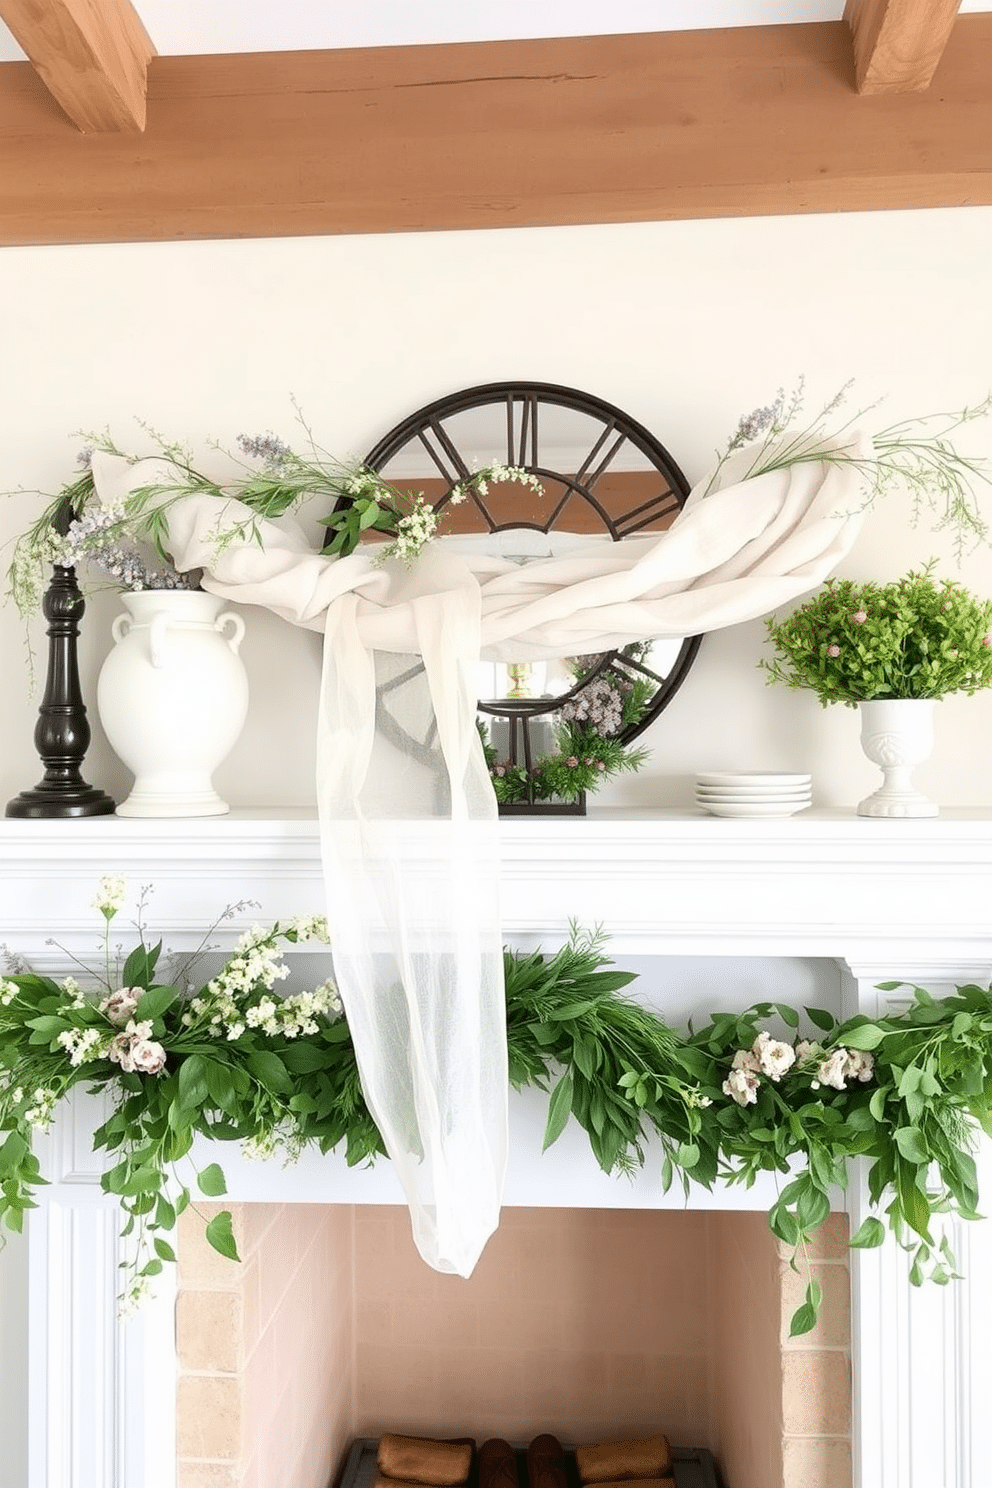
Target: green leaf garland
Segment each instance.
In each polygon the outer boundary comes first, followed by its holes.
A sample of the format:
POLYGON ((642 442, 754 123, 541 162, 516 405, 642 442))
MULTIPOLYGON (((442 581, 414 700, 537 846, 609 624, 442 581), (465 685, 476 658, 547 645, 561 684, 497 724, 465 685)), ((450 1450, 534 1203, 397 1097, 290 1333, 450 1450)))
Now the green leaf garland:
MULTIPOLYGON (((780 1173, 786 1181, 768 1215, 772 1232, 802 1259, 856 1158, 865 1160, 870 1213, 850 1242, 855 1249, 875 1247, 890 1233, 911 1253, 911 1280, 945 1283, 957 1274, 954 1256, 932 1221, 946 1211, 977 1219, 979 1200, 973 1151, 977 1129, 992 1131, 992 990, 968 984, 939 999, 916 987, 906 1011, 872 1020, 860 1015, 840 1024, 823 1009, 803 1009, 820 1038, 775 1039, 769 1024, 797 1034, 804 1017, 785 1003, 758 1003, 740 1013, 717 1012, 701 1027, 682 1032, 624 992, 636 977, 611 965, 601 936, 573 927, 568 943, 554 953, 504 952, 509 1076, 512 1087, 537 1086, 550 1096, 543 1149, 550 1149, 573 1118, 583 1129, 602 1170, 623 1175, 657 1160, 659 1186, 753 1185, 762 1172, 780 1173)), ((165 1237, 193 1199, 177 1172, 198 1137, 249 1142, 260 1155, 342 1149, 348 1166, 368 1163, 385 1150, 363 1099, 352 1040, 329 983, 315 992, 277 999, 270 991, 279 974, 276 940, 302 941, 317 928, 297 923, 252 933, 219 975, 191 996, 140 979, 154 972, 158 950, 125 962, 132 984, 97 1001, 68 978, 61 984, 25 971, 0 979, 0 1223, 18 1232, 43 1180, 30 1142, 77 1083, 109 1094, 113 1109, 93 1139, 108 1155, 101 1186, 120 1201, 135 1252, 125 1297, 135 1303, 174 1250, 165 1237), (260 972, 254 985, 233 994, 248 957, 260 972), (121 1032, 121 1015, 120 997, 130 998, 134 1013, 121 1032), (132 1055, 130 1069, 120 1062, 121 1039, 132 1055)), ((223 1255, 237 1258, 229 1210, 207 1223, 207 1240, 223 1255)), ((212 1200, 227 1192, 223 1169, 213 1160, 195 1175, 195 1191, 212 1200)), ((812 1280, 791 1325, 795 1335, 814 1327, 821 1298, 812 1280)))

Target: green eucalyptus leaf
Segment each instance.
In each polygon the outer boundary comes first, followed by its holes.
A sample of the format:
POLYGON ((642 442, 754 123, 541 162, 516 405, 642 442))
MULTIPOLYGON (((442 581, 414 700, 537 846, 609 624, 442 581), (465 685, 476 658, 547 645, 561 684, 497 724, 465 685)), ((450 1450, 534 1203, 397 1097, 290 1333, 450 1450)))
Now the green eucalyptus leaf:
POLYGON ((893 1136, 900 1153, 909 1163, 924 1164, 929 1163, 930 1155, 922 1134, 918 1127, 912 1126, 907 1126, 895 1129, 893 1136))
POLYGON ((197 1174, 197 1183, 200 1190, 206 1197, 219 1197, 227 1193, 225 1177, 221 1168, 218 1163, 211 1163, 197 1174))
POLYGON ((232 1212, 225 1210, 215 1215, 207 1224, 205 1230, 206 1239, 215 1251, 231 1260, 240 1261, 233 1229, 232 1212))
POLYGON ((886 1035, 885 1030, 870 1022, 865 1022, 852 1027, 845 1027, 839 1037, 843 1045, 852 1049, 867 1051, 877 1048, 883 1041, 886 1035))
POLYGON ((855 1234, 848 1242, 851 1248, 875 1248, 881 1246, 884 1242, 886 1232, 884 1224, 876 1217, 870 1215, 861 1224, 855 1234))
POLYGON ((542 1149, 546 1151, 558 1139, 565 1127, 571 1114, 574 1084, 571 1072, 567 1072, 559 1081, 552 1091, 549 1103, 549 1111, 542 1149))

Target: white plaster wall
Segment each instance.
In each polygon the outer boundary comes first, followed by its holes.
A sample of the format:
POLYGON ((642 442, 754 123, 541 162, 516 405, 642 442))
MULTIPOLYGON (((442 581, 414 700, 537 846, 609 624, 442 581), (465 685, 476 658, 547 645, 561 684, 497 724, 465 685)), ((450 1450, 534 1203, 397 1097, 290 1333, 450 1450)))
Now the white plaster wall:
MULTIPOLYGON (((854 376, 858 404, 887 398, 870 423, 977 402, 992 384, 992 208, 936 211, 347 238, 5 249, 0 257, 0 490, 55 489, 73 472, 77 430, 108 425, 124 445, 140 437, 136 416, 208 455, 208 442, 268 428, 293 441, 295 395, 325 447, 338 456, 360 455, 399 419, 430 398, 480 382, 516 377, 567 383, 621 405, 656 431, 692 480, 699 477, 739 417, 805 372, 811 409, 854 376)), ((849 807, 877 783, 877 772, 860 755, 855 711, 820 708, 810 696, 767 687, 755 663, 765 647, 757 621, 707 638, 686 686, 643 740, 653 751, 649 768, 602 791, 601 804, 688 805, 697 767, 811 768, 817 805, 849 807)), ((252 613, 245 647, 253 698, 249 725, 215 781, 232 804, 308 805, 312 799, 312 735, 320 643, 262 613, 252 613)), ((917 772, 918 783, 947 805, 989 804, 986 737, 992 732, 991 695, 947 700, 939 711, 936 756, 917 772)), ((892 499, 873 514, 842 572, 888 579, 932 555, 978 589, 992 591, 989 551, 974 555, 957 572, 947 538, 909 524, 909 508, 892 499)), ((20 623, 10 606, 0 610, 0 666, 6 700, 0 725, 0 801, 35 783, 41 771, 31 742, 37 700, 29 697, 20 623)), ((93 708, 96 672, 107 650, 114 599, 105 593, 91 600, 82 647, 83 680, 95 732, 85 775, 114 793, 124 794, 130 780, 108 751, 93 708)), ((24 493, 0 502, 0 544, 26 525, 37 503, 24 493)), ((992 457, 992 422, 969 430, 961 443, 969 452, 992 457)))

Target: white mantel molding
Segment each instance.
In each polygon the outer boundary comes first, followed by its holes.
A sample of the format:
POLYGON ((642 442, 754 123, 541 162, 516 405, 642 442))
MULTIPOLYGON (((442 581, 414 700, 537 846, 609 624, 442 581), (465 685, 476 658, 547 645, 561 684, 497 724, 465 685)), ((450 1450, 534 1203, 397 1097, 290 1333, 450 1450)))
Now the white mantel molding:
MULTIPOLYGON (((571 921, 604 927, 615 956, 830 958, 841 965, 838 1011, 879 1013, 906 994, 878 992, 879 980, 917 981, 938 991, 963 980, 987 982, 992 961, 992 812, 954 812, 922 822, 863 819, 844 812, 811 812, 783 820, 722 820, 693 812, 627 813, 593 811, 585 818, 512 818, 501 822, 503 931, 508 943, 560 945, 571 921)), ((167 1294, 135 1325, 115 1325, 109 1312, 117 1274, 117 1213, 98 1190, 99 1167, 88 1144, 94 1118, 83 1100, 65 1108, 42 1156, 52 1183, 29 1227, 29 1488, 174 1488, 171 1304, 167 1294)), ((152 884, 148 925, 177 951, 199 943, 204 927, 227 902, 248 898, 260 905, 213 938, 224 945, 250 922, 324 910, 318 825, 305 813, 252 811, 204 821, 100 818, 75 822, 0 821, 0 942, 53 975, 67 970, 64 950, 91 957, 98 932, 92 902, 98 877, 120 872, 133 889, 152 884)), ((979 1488, 974 1468, 989 1455, 977 1436, 984 1413, 977 1407, 986 1328, 970 1325, 971 1303, 988 1310, 992 1247, 976 1226, 956 1226, 970 1281, 934 1295, 910 1291, 903 1256, 893 1249, 853 1253, 856 1488, 979 1488)), ((234 1199, 292 1199, 278 1165, 255 1165, 252 1178, 227 1150, 222 1156, 234 1199)), ((608 1200, 595 1187, 547 1198, 547 1167, 529 1190, 527 1174, 509 1202, 617 1203, 615 1180, 608 1200)), ((364 1202, 399 1202, 399 1190, 386 1164, 380 1167, 381 1192, 366 1191, 364 1202)), ((633 1191, 621 1203, 657 1205, 658 1196, 633 1191)), ((314 1174, 300 1169, 309 1202, 314 1200, 314 1174)), ((862 1198, 856 1192, 850 1200, 855 1225, 862 1198)))
MULTIPOLYGON (((562 938, 570 920, 605 926, 614 952, 625 954, 836 957, 856 965, 992 965, 992 811, 958 811, 922 821, 857 818, 853 813, 812 811, 787 819, 727 820, 690 811, 647 814, 593 810, 584 818, 513 817, 500 822, 503 931, 509 940, 562 938)), ((157 931, 180 939, 231 897, 255 899, 262 907, 244 918, 266 919, 324 909, 318 826, 310 815, 258 810, 198 821, 101 818, 67 822, 0 821, 0 937, 14 949, 39 953, 48 935, 93 941, 92 896, 100 874, 121 872, 134 887, 150 881, 155 887, 152 911, 157 931)))

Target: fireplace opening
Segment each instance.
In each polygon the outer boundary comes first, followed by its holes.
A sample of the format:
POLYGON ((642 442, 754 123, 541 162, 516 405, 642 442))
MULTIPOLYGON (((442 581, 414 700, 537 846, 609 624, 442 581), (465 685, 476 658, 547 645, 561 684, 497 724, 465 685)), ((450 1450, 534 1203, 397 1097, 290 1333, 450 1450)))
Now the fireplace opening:
POLYGON ((242 1265, 234 1265, 209 1250, 197 1216, 183 1216, 179 1245, 177 1426, 178 1488, 327 1488, 338 1481, 352 1442, 389 1431, 422 1436, 500 1436, 522 1445, 545 1431, 572 1443, 666 1434, 674 1447, 706 1447, 716 1459, 724 1488, 849 1488, 852 1481, 850 1311, 846 1215, 835 1213, 817 1234, 810 1263, 825 1295, 816 1332, 790 1340, 788 1324, 807 1282, 805 1271, 793 1271, 759 1211, 508 1208, 469 1280, 435 1273, 416 1255, 405 1209, 389 1205, 244 1204, 234 1209, 242 1265))

